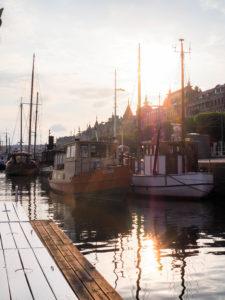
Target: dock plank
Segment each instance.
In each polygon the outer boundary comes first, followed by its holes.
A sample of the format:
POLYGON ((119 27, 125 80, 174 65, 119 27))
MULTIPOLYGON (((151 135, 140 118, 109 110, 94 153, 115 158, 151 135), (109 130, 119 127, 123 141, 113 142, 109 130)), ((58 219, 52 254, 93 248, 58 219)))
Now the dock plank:
POLYGON ((8 218, 6 211, 5 202, 1 202, 0 200, 0 222, 7 222, 9 221, 8 218))
POLYGON ((111 299, 118 299, 118 294, 104 278, 96 269, 83 255, 73 244, 72 242, 55 223, 51 222, 50 221, 49 225, 53 228, 56 233, 64 242, 67 246, 66 245, 67 248, 70 252, 74 259, 78 260, 81 265, 95 280, 98 284, 100 286, 103 288, 110 300, 111 299))
POLYGON ((57 237, 57 245, 45 229, 42 222, 37 221, 36 225, 39 227, 39 231, 34 228, 24 212, 22 206, 18 203, 7 201, 0 203, 0 299, 6 300, 7 299, 13 300, 17 299, 24 300, 32 299, 75 300, 79 299, 84 300, 91 300, 95 299, 89 292, 83 284, 69 263, 68 263, 59 248, 63 246, 63 240, 57 237), (42 239, 40 239, 40 235, 35 232, 42 232, 42 239))
POLYGON ((12 202, 8 202, 6 201, 5 203, 7 215, 8 215, 8 218, 10 222, 18 222, 19 220, 18 216, 17 215, 14 207, 12 202))
MULTIPOLYGON (((116 300, 122 299, 120 296, 103 277, 79 251, 72 242, 62 231, 54 222, 48 221, 32 221, 32 225, 36 230, 39 236, 47 247, 50 252, 54 258, 59 267, 64 274, 73 289, 73 285, 71 285, 71 279, 67 274, 68 270, 72 271, 74 277, 79 280, 82 285, 84 290, 88 291, 91 296, 90 299, 105 299, 116 300)), ((78 291, 75 291, 79 299, 85 299, 87 298, 82 298, 78 291)))
POLYGON ((26 277, 17 249, 9 249, 4 251, 7 270, 10 289, 11 295, 11 299, 14 300, 20 300, 18 299, 28 300, 33 299, 31 292, 27 283, 26 277))
POLYGON ((29 219, 20 203, 18 202, 13 202, 13 205, 17 215, 20 222, 29 222, 29 219))
POLYGON ((37 235, 35 231, 29 222, 21 222, 20 225, 29 243, 32 248, 41 248, 45 246, 43 244, 37 235))
POLYGON ((12 234, 14 238, 14 240, 18 249, 23 248, 30 248, 30 246, 27 240, 21 227, 19 222, 12 222, 14 223, 10 223, 9 225, 11 229, 12 234))
POLYGON ((34 299, 44 299, 53 300, 57 299, 53 293, 52 290, 47 281, 46 278, 39 265, 32 249, 20 249, 19 251, 21 259, 23 264, 27 279, 33 295, 34 299))
POLYGON ((43 271, 48 279, 49 282, 57 299, 60 300, 73 300, 78 299, 75 295, 71 288, 60 271, 58 267, 45 248, 41 248, 37 249, 34 249, 34 252, 40 264, 43 271))
POLYGON ((76 274, 68 263, 65 258, 62 254, 46 231, 44 226, 45 222, 39 221, 31 221, 31 223, 34 228, 48 249, 57 264, 70 285, 73 290, 79 299, 84 300, 92 300, 94 299, 79 279, 76 274))
POLYGON ((6 271, 6 267, 5 263, 4 254, 2 250, 0 250, 0 290, 1 292, 0 299, 5 300, 11 299, 10 298, 10 293, 9 288, 7 275, 6 271))
POLYGON ((16 247, 12 233, 11 229, 9 225, 9 223, 0 223, 0 233, 2 244, 3 249, 16 249, 16 247))

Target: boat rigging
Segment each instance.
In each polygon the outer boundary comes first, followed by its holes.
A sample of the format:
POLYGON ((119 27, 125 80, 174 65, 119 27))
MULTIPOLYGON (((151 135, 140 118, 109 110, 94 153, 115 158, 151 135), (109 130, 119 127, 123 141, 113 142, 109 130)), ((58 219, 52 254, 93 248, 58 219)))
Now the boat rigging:
MULTIPOLYGON (((185 143, 185 106, 184 83, 184 54, 185 54, 183 45, 184 39, 180 39, 181 52, 181 134, 181 142, 164 142, 160 141, 160 125, 158 129, 156 146, 155 144, 150 142, 147 144, 143 145, 145 152, 144 159, 143 170, 140 169, 140 155, 138 151, 138 174, 133 174, 132 179, 132 187, 134 192, 138 194, 153 196, 161 196, 165 197, 169 196, 176 197, 187 197, 200 198, 208 195, 213 188, 214 182, 213 175, 210 173, 200 172, 197 170, 198 166, 198 161, 195 146, 193 143, 185 143)), ((141 128, 140 124, 141 120, 140 115, 140 82, 138 85, 138 95, 139 93, 137 114, 138 122, 138 138, 140 141, 141 128)), ((140 80, 140 65, 138 68, 138 80, 140 80)), ((140 149, 141 143, 140 143, 137 148, 140 149)))

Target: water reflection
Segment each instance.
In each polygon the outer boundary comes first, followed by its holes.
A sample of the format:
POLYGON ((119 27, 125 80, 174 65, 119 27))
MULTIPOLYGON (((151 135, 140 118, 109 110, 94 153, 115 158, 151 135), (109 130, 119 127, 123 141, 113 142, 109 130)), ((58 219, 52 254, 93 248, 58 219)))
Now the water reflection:
POLYGON ((225 292, 223 281, 225 270, 225 235, 224 204, 220 201, 196 202, 178 201, 143 200, 129 197, 91 197, 83 198, 59 195, 49 191, 46 179, 36 178, 18 178, 8 179, 0 173, 0 200, 7 200, 14 199, 15 187, 18 186, 19 194, 19 200, 31 219, 54 219, 67 233, 79 248, 113 286, 117 289, 124 299, 223 299, 225 292))
POLYGON ((139 299, 139 295, 141 290, 141 273, 142 275, 141 261, 142 239, 141 232, 142 226, 141 217, 139 216, 137 216, 137 237, 136 235, 137 243, 137 257, 136 262, 137 275, 136 288, 136 299, 139 299))

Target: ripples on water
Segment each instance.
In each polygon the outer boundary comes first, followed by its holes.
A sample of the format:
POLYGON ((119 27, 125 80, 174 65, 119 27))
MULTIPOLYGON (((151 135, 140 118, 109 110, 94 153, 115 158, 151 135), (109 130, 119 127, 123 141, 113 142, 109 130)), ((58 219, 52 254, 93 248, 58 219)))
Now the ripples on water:
POLYGON ((205 202, 183 201, 144 200, 121 196, 113 197, 93 197, 86 199, 75 199, 74 197, 57 195, 48 190, 46 179, 34 179, 24 178, 6 179, 4 174, 0 174, 0 200, 15 200, 15 188, 17 184, 19 191, 19 200, 31 219, 54 219, 70 237, 82 252, 121 295, 125 299, 225 299, 225 287, 224 283, 225 271, 225 204, 217 199, 205 202))

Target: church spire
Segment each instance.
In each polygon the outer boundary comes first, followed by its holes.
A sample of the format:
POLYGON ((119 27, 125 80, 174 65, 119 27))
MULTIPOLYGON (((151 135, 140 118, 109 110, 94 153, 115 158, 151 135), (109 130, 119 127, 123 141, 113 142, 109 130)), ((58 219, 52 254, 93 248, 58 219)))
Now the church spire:
POLYGON ((128 100, 128 101, 126 109, 123 116, 123 119, 127 119, 126 120, 131 118, 132 116, 133 118, 133 115, 130 105, 129 97, 128 100))
POLYGON ((96 119, 94 127, 97 128, 98 124, 98 119, 96 115, 96 119))

